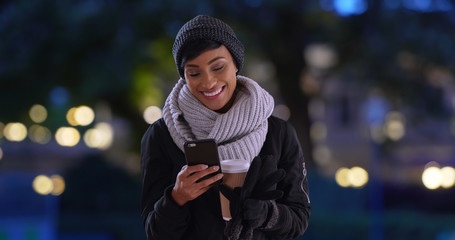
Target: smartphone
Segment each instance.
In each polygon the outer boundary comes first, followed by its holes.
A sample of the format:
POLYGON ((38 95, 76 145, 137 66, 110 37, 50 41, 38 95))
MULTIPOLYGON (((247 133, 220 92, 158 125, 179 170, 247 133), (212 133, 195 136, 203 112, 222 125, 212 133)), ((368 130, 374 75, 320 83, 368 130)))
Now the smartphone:
MULTIPOLYGON (((189 141, 185 142, 184 146, 184 150, 186 159, 188 166, 200 164, 205 164, 209 166, 213 166, 216 165, 220 167, 218 171, 214 173, 205 176, 198 180, 197 182, 207 179, 221 172, 221 168, 220 163, 218 152, 217 145, 214 139, 205 139, 203 140, 189 141)), ((219 184, 222 180, 215 182, 215 184, 219 184)))

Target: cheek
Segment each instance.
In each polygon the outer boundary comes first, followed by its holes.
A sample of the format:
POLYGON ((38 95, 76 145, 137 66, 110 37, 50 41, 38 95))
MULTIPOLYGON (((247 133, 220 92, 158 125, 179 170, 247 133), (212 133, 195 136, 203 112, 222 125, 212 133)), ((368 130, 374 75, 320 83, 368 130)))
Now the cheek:
POLYGON ((197 84, 193 81, 188 81, 187 79, 187 85, 191 93, 193 93, 194 96, 197 91, 197 84))

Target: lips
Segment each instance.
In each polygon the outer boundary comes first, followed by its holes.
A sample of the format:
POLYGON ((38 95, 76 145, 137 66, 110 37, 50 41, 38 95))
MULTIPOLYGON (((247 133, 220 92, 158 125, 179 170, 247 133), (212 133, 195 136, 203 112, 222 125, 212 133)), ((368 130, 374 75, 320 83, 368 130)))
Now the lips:
POLYGON ((222 87, 217 89, 213 91, 203 91, 201 92, 203 96, 204 95, 207 98, 215 98, 223 92, 224 88, 224 86, 222 87))

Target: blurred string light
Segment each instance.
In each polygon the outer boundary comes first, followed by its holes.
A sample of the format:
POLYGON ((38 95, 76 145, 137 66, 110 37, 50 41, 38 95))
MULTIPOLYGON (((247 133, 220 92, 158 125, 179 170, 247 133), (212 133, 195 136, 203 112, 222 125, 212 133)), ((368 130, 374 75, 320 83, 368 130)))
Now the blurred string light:
POLYGON ((49 177, 45 175, 38 175, 33 181, 32 185, 35 192, 36 192, 41 195, 47 195, 51 194, 55 196, 59 196, 60 195, 64 192, 65 188, 65 182, 63 178, 59 175, 53 175, 49 177))
POLYGON ((113 139, 113 130, 110 124, 106 123, 97 123, 94 128, 88 129, 85 133, 83 138, 86 145, 91 148, 95 148, 104 150, 108 148, 112 145, 113 139))
POLYGON ((58 175, 52 175, 50 178, 52 182, 53 187, 51 193, 52 195, 57 196, 61 195, 64 192, 65 188, 65 182, 62 176, 58 175))
POLYGON ((150 106, 146 108, 143 113, 143 117, 146 122, 150 124, 154 123, 156 121, 162 117, 162 111, 159 107, 155 106, 150 106))
POLYGON ((32 185, 34 190, 39 194, 42 195, 47 195, 51 193, 52 191, 53 186, 52 182, 50 178, 44 175, 38 175, 33 181, 32 185))
POLYGON ((376 142, 377 143, 384 143, 386 140, 387 139, 386 136, 384 129, 385 128, 381 125, 372 125, 370 128, 370 134, 372 141, 376 142))
POLYGON ((310 67, 315 69, 318 70, 324 70, 329 68, 333 66, 337 63, 337 55, 334 49, 331 45, 327 44, 319 43, 314 43, 316 44, 311 44, 307 46, 304 50, 304 58, 307 63, 310 67))
POLYGON ((41 105, 37 104, 35 104, 30 108, 29 113, 30 118, 36 123, 40 123, 44 122, 47 118, 47 111, 45 107, 41 105))
POLYGON ((12 123, 8 123, 4 128, 4 135, 7 140, 12 141, 19 142, 25 139, 27 135, 27 130, 23 123, 14 122, 12 123))
POLYGON ((290 118, 291 112, 288 106, 287 106, 283 104, 278 104, 280 105, 276 105, 274 109, 272 114, 277 117, 287 121, 290 118))
POLYGON ((51 140, 52 136, 51 131, 47 128, 36 124, 31 126, 30 127, 28 131, 29 133, 28 135, 31 140, 36 143, 42 144, 46 144, 47 143, 51 140))
POLYGON ((327 11, 331 11, 335 10, 338 15, 345 17, 352 15, 358 15, 363 13, 368 9, 368 5, 366 0, 319 0, 321 8, 327 11))
POLYGON ((325 140, 327 136, 327 127, 325 123, 320 121, 313 123, 310 128, 310 135, 313 141, 317 142, 321 142, 325 140))
POLYGON ((335 179, 338 185, 342 187, 349 187, 360 188, 367 184, 369 179, 369 177, 368 172, 364 169, 360 167, 356 166, 355 166, 350 169, 343 167, 338 169, 335 174, 335 179))
POLYGON ((94 121, 95 115, 93 109, 87 106, 80 106, 78 107, 74 107, 69 109, 66 115, 66 118, 69 124, 73 126, 85 126, 89 125, 94 121))
POLYGON ((425 169, 422 174, 422 181, 425 187, 431 190, 433 190, 437 189, 441 187, 446 188, 450 188, 454 186, 455 184, 455 168, 448 166, 442 168, 442 170, 436 162, 429 162, 425 167, 425 169))
POLYGON ((397 141, 401 139, 405 134, 405 125, 404 116, 402 113, 394 111, 390 111, 392 112, 387 113, 386 117, 385 128, 386 135, 392 140, 397 141))
POLYGON ((58 144, 62 146, 70 147, 74 146, 79 142, 80 138, 80 134, 78 130, 72 127, 62 127, 57 130, 55 134, 55 138, 58 144))

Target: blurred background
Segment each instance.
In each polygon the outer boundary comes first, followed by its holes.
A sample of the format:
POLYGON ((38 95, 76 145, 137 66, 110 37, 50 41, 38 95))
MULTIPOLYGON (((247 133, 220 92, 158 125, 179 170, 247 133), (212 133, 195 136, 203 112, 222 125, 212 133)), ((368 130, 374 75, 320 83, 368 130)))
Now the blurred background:
POLYGON ((233 0, 218 1, 198 0, 133 0, 129 1, 111 0, 14 0, 0 3, 0 240, 128 240, 145 239, 139 208, 141 185, 140 158, 140 141, 149 124, 160 118, 164 100, 178 78, 171 51, 174 37, 184 23, 198 14, 208 14, 223 20, 233 27, 246 48, 245 66, 241 73, 256 80, 274 96, 276 104, 274 114, 291 122, 295 127, 305 153, 309 180, 312 214, 308 230, 301 239, 325 240, 382 239, 455 239, 455 35, 455 2, 448 0, 233 0))

